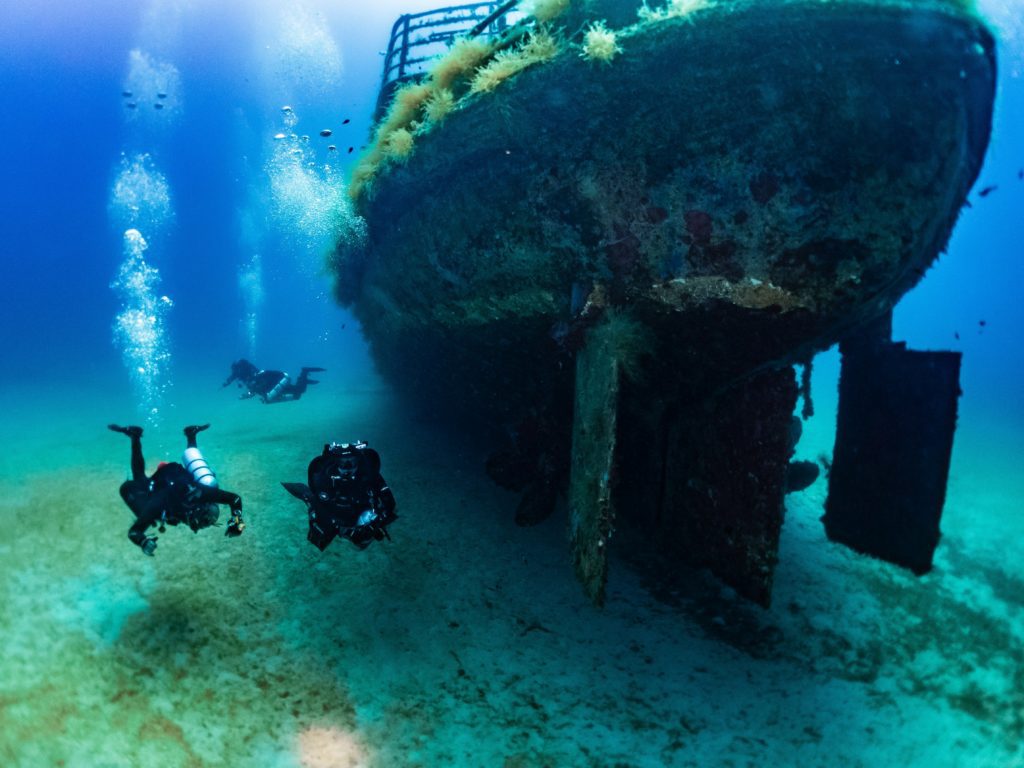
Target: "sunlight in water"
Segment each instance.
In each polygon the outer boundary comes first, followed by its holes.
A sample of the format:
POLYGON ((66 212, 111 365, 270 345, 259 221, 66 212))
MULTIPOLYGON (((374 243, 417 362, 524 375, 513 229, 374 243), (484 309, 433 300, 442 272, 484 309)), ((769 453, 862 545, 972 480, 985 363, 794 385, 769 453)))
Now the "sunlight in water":
POLYGON ((304 768, 364 768, 369 765, 369 757, 366 749, 353 733, 336 727, 309 727, 298 735, 298 754, 300 765, 304 768))
POLYGON ((320 268, 319 257, 333 246, 342 233, 357 233, 363 230, 363 222, 354 211, 339 170, 331 164, 317 164, 308 136, 297 133, 298 117, 289 106, 282 109, 285 132, 277 133, 266 168, 270 181, 272 201, 272 216, 276 229, 302 252, 318 257, 309 263, 318 272, 320 268))
POLYGON ((239 285, 244 307, 244 316, 243 320, 248 348, 249 357, 255 357, 255 349, 258 336, 259 315, 264 299, 264 293, 262 259, 259 253, 253 253, 251 259, 241 266, 239 277, 239 285))
POLYGON ((340 84, 344 67, 342 53, 329 28, 323 15, 294 4, 286 4, 278 14, 267 14, 264 21, 269 25, 264 31, 265 46, 260 53, 261 73, 265 91, 279 99, 320 104, 326 98, 334 95, 340 84))
POLYGON ((149 155, 143 153, 130 156, 122 155, 120 169, 113 183, 108 209, 112 221, 119 230, 136 229, 146 232, 151 238, 164 230, 174 217, 169 186, 165 176, 154 167, 149 155))
POLYGON ((168 371, 170 359, 165 330, 165 315, 174 303, 165 295, 158 295, 159 271, 146 262, 143 256, 148 244, 137 229, 129 229, 124 234, 124 259, 116 279, 111 286, 118 294, 121 301, 121 310, 114 320, 114 338, 132 378, 140 408, 151 425, 159 424, 160 411, 169 383, 168 371))
POLYGON ((1001 44, 999 52, 1004 66, 1011 77, 1018 78, 1024 75, 1024 48, 1021 44, 1024 39, 1024 0, 978 0, 978 5, 985 19, 991 23, 1001 44))

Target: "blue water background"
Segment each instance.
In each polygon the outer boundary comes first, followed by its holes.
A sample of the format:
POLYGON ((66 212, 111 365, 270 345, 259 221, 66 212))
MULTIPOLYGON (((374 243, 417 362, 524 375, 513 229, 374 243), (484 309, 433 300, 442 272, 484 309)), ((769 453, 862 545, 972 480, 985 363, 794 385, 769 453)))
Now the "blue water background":
MULTIPOLYGON (((109 195, 122 153, 147 152, 169 183, 175 215, 166 237, 151 243, 146 259, 161 271, 160 291, 175 301, 166 321, 175 377, 204 376, 219 381, 226 375, 228 362, 246 353, 237 270, 252 251, 241 235, 237 214, 251 194, 270 196, 265 166, 271 136, 280 129, 281 95, 261 90, 261 55, 255 30, 262 10, 250 4, 222 3, 192 8, 182 14, 169 44, 142 34, 145 6, 114 4, 31 3, 19 1, 0 8, 1 167, 0 228, 4 278, 0 283, 0 336, 6 373, 2 386, 22 389, 48 388, 56 383, 107 388, 129 382, 110 329, 120 304, 110 286, 122 258, 122 233, 108 214, 109 195), (184 106, 180 119, 128 123, 122 92, 129 51, 138 47, 174 64, 180 71, 184 106)), ((327 345, 356 378, 366 372, 365 350, 353 323, 332 303, 318 257, 296 251, 282 222, 269 221, 263 246, 265 299, 258 350, 266 354, 261 366, 293 368, 324 356, 327 345)), ((321 127, 334 126, 343 153, 352 144, 357 151, 345 157, 344 176, 366 138, 381 67, 378 51, 384 45, 395 13, 386 7, 352 9, 341 3, 320 10, 343 52, 345 71, 339 87, 293 105, 301 120, 297 130, 315 135, 321 127)), ((326 160, 326 140, 317 140, 318 159, 326 160)))

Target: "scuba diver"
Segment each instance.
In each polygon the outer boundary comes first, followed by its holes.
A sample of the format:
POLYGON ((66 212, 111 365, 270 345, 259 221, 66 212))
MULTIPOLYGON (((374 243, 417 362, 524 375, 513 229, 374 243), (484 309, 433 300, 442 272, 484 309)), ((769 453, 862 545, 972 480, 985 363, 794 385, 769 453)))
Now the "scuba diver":
POLYGON ((298 378, 293 382, 288 374, 279 370, 265 370, 259 369, 246 359, 241 359, 231 364, 231 374, 221 387, 224 388, 237 380, 239 387, 244 387, 247 391, 239 399, 247 399, 258 395, 264 404, 298 400, 305 392, 308 385, 320 383, 308 377, 310 373, 324 371, 324 368, 314 367, 303 367, 298 378))
POLYGON ((485 469, 489 477, 501 487, 522 495, 515 514, 515 524, 526 527, 540 524, 553 514, 559 497, 566 494, 570 474, 571 434, 565 425, 553 416, 554 407, 534 406, 524 412, 515 427, 509 430, 506 445, 491 454, 486 460, 485 469))
POLYGON ((800 418, 794 415, 791 419, 790 429, 788 437, 790 449, 790 458, 787 469, 783 491, 787 494, 804 490, 810 486, 818 479, 820 472, 817 462, 805 460, 796 460, 792 458, 803 431, 802 422, 800 418))
POLYGON ((142 427, 110 424, 108 429, 127 435, 131 440, 131 479, 124 482, 120 489, 121 497, 136 516, 136 520, 129 530, 128 537, 148 556, 154 555, 158 537, 145 534, 150 526, 158 525, 161 533, 165 531, 165 524, 176 525, 184 521, 195 532, 216 523, 219 516, 219 504, 227 504, 232 511, 225 533, 226 537, 240 536, 246 526, 241 516, 242 500, 238 495, 221 489, 214 474, 207 464, 197 446, 196 435, 210 424, 189 426, 183 429, 188 443, 180 464, 161 462, 156 471, 150 478, 146 476, 141 444, 142 427))
POLYGON ((380 473, 381 460, 378 453, 361 440, 353 443, 333 443, 324 446, 323 452, 311 461, 308 468, 308 486, 300 483, 281 483, 286 490, 306 504, 309 518, 308 541, 323 551, 337 535, 346 538, 362 551, 374 540, 390 539, 386 529, 397 517, 395 510, 396 503, 393 494, 380 473))

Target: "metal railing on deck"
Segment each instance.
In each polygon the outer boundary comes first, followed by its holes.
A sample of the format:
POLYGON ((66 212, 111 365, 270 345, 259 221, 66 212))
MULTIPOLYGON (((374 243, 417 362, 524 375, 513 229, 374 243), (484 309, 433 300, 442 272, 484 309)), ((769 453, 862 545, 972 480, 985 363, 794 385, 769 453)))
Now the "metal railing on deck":
POLYGON ((498 36, 525 15, 515 10, 519 0, 508 0, 504 2, 481 2, 441 8, 430 11, 400 16, 393 26, 384 61, 382 81, 375 108, 374 121, 379 121, 387 108, 395 91, 403 84, 421 79, 427 74, 427 64, 450 48, 457 37, 498 36))

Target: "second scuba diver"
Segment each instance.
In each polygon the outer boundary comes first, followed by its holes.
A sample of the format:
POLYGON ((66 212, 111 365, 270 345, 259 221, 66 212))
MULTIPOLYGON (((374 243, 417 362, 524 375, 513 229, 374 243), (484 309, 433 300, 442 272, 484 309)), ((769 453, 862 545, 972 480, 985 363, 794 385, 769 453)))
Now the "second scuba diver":
POLYGON ((187 444, 181 463, 162 463, 150 478, 146 476, 141 444, 143 429, 138 426, 121 426, 110 424, 108 429, 127 435, 131 440, 131 478, 123 483, 120 489, 122 498, 136 516, 136 520, 129 530, 128 537, 147 555, 154 556, 158 537, 147 535, 147 530, 156 524, 163 533, 165 524, 174 525, 184 522, 195 532, 215 524, 219 516, 219 504, 229 505, 231 516, 224 534, 232 537, 241 535, 245 527, 241 514, 243 501, 237 494, 221 489, 214 474, 198 449, 196 435, 210 424, 184 427, 187 444))

